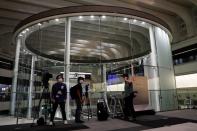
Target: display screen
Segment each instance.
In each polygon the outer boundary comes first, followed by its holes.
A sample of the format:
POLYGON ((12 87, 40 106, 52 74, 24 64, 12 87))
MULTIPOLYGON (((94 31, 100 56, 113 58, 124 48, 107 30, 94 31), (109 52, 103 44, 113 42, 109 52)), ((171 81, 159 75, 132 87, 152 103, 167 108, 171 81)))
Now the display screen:
POLYGON ((107 75, 107 81, 108 85, 111 85, 120 83, 120 78, 117 74, 113 73, 111 73, 107 75))

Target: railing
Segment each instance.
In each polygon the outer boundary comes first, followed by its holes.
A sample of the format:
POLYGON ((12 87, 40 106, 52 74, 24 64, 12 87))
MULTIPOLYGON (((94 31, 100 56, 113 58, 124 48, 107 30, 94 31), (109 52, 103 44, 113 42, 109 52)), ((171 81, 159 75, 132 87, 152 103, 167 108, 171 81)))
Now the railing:
MULTIPOLYGON (((149 90, 149 101, 150 105, 154 105, 155 101, 155 97, 159 98, 159 105, 162 111, 172 110, 177 108, 178 109, 186 109, 197 108, 197 88, 194 88, 190 89, 181 89, 155 90, 149 90)), ((16 113, 17 111, 20 117, 26 117, 27 115, 28 101, 28 93, 26 92, 17 92, 16 107, 16 113)), ((97 103, 98 99, 105 97, 104 96, 104 92, 91 92, 89 93, 90 101, 90 106, 93 113, 94 115, 96 112, 97 103)), ((7 102, 8 104, 4 106, 8 106, 6 107, 0 107, 1 112, 1 108, 9 110, 10 106, 9 102, 10 102, 11 93, 9 92, 7 93, 0 93, 0 103, 3 103, 7 102)), ((42 92, 35 92, 31 95, 33 96, 32 107, 33 112, 32 113, 36 110, 38 106, 39 100, 41 98, 42 92)), ((75 112, 75 108, 76 108, 74 100, 70 100, 70 104, 71 116, 74 116, 75 112)), ((108 100, 109 101, 110 101, 109 96, 111 95, 115 95, 121 98, 122 97, 122 92, 107 92, 108 100)), ((85 103, 83 107, 84 111, 88 110, 87 109, 87 107, 85 103)))

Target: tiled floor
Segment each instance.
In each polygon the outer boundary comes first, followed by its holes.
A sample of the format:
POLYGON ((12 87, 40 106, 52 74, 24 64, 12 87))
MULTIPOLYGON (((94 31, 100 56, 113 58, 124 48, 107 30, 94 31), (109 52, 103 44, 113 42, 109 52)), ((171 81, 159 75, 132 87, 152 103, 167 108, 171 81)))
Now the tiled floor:
MULTIPOLYGON (((90 119, 90 121, 88 121, 86 120, 84 124, 85 125, 89 127, 89 129, 84 129, 81 131, 142 131, 140 130, 149 131, 197 131, 197 121, 197 110, 179 110, 177 111, 160 112, 155 116, 144 116, 138 117, 137 123, 136 121, 134 124, 133 122, 129 122, 117 119, 110 119, 107 121, 98 121, 95 119, 90 119), (149 126, 152 124, 142 124, 147 122, 146 121, 155 121, 155 122, 160 119, 165 119, 169 118, 170 117, 177 119, 183 119, 187 121, 180 124, 170 125, 162 125, 163 127, 158 126, 154 127, 155 126, 149 126), (186 122, 188 121, 186 120, 192 120, 190 121, 186 122), (139 122, 138 121, 141 121, 141 123, 139 122)), ((0 125, 4 125, 15 124, 16 122, 16 118, 10 117, 0 116, 0 125)), ((20 118, 19 123, 31 123, 32 121, 33 120, 21 119, 20 118)), ((155 124, 159 124, 157 123, 152 123, 155 124)))

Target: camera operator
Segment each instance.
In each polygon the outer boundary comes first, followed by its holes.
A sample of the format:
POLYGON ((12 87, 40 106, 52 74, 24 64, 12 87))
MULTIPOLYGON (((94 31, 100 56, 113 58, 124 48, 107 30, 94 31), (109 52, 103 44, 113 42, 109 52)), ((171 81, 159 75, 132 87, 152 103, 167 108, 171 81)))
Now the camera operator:
POLYGON ((82 85, 84 82, 84 78, 82 77, 78 77, 77 83, 78 82, 76 86, 75 84, 76 91, 75 89, 76 99, 75 97, 76 106, 75 121, 77 123, 81 123, 85 122, 81 120, 82 105, 84 100, 83 91, 82 85))
POLYGON ((58 74, 56 78, 57 82, 52 86, 51 98, 52 104, 52 110, 51 114, 50 123, 48 124, 53 125, 54 125, 54 122, 53 122, 56 111, 56 110, 59 104, 61 110, 62 116, 64 123, 65 124, 67 124, 67 122, 65 110, 65 105, 67 94, 66 95, 67 91, 67 88, 65 84, 63 82, 63 76, 61 73, 59 76, 58 74))
POLYGON ((129 116, 133 115, 132 116, 133 120, 136 120, 135 110, 134 109, 133 100, 135 96, 135 93, 138 93, 135 91, 133 91, 133 81, 131 80, 129 80, 129 75, 127 74, 123 74, 123 76, 122 76, 124 80, 125 84, 124 89, 125 90, 124 95, 124 102, 125 106, 124 111, 124 116, 125 120, 129 120, 129 116))

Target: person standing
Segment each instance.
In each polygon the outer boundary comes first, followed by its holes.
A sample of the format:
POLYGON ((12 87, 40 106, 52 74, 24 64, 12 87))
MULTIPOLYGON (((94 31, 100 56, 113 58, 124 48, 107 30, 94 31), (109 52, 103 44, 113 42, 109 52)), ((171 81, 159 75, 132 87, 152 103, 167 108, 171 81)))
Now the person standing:
POLYGON ((84 100, 83 91, 82 85, 84 82, 84 78, 82 77, 78 77, 77 81, 77 85, 74 86, 75 90, 76 97, 75 98, 76 106, 75 121, 77 123, 82 123, 85 122, 81 120, 82 105, 84 100))
POLYGON ((57 82, 52 86, 51 98, 52 104, 52 110, 51 114, 50 123, 48 124, 53 125, 54 125, 54 118, 56 111, 56 110, 59 104, 61 112, 64 124, 68 124, 66 117, 65 109, 65 105, 67 94, 67 88, 65 84, 63 82, 63 76, 61 73, 59 76, 58 74, 56 78, 57 82))
POLYGON ((133 120, 136 120, 136 116, 133 103, 133 98, 134 100, 135 94, 137 92, 133 91, 133 83, 130 79, 129 81, 129 75, 127 74, 123 74, 123 78, 125 83, 124 90, 125 90, 124 93, 124 108, 125 106, 124 111, 124 118, 127 120, 129 120, 129 116, 132 116, 133 120))

